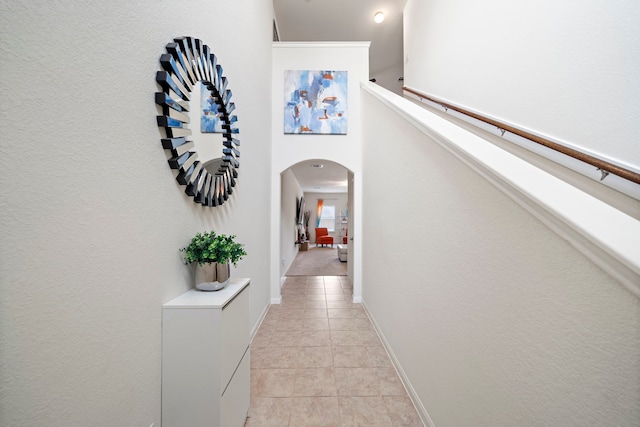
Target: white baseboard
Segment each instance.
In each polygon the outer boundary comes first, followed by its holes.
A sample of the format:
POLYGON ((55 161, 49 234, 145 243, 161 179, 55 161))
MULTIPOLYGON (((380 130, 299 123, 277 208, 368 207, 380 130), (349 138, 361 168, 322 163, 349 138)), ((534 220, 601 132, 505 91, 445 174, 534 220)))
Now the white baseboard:
POLYGON ((256 322, 251 330, 250 340, 252 341, 260 327, 271 305, 267 305, 261 314, 257 322, 256 322))
POLYGON ((423 424, 428 427, 435 427, 435 425, 428 414, 426 409, 420 400, 416 392, 402 367, 381 330, 364 302, 362 302, 364 309, 376 332, 380 338, 400 378, 423 424))

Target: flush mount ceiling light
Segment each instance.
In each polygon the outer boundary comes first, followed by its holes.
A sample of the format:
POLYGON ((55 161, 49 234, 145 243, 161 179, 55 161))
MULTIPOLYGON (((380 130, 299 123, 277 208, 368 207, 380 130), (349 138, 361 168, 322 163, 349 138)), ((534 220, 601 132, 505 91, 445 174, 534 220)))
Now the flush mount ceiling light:
POLYGON ((379 23, 383 22, 385 17, 383 12, 379 11, 375 13, 374 18, 374 22, 379 23))

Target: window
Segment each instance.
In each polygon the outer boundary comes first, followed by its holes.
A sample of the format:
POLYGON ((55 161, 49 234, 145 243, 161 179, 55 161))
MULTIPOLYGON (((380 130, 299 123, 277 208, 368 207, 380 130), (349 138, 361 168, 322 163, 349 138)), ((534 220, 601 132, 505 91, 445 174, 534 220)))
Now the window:
POLYGON ((335 231, 335 222, 336 224, 335 215, 335 206, 323 205, 319 223, 319 227, 326 227, 330 233, 335 231))

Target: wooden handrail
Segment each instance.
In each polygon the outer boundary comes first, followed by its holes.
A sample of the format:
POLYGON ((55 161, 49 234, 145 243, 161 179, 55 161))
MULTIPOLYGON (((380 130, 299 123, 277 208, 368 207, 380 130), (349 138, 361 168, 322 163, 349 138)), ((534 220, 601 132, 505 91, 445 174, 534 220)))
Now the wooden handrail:
POLYGON ((422 99, 425 99, 483 122, 495 126, 501 130, 507 131, 541 145, 591 165, 607 173, 613 174, 640 185, 640 174, 596 157, 568 147, 515 127, 447 103, 407 87, 403 85, 403 90, 417 96, 422 99))

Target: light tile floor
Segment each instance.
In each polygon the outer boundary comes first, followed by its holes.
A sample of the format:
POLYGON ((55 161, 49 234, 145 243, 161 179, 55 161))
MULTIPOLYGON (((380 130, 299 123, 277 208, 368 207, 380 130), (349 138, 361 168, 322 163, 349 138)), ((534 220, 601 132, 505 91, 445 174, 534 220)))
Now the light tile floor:
POLYGON ((271 306, 251 345, 251 403, 246 427, 271 426, 277 427, 366 426, 423 426, 381 342, 361 305, 352 303, 352 288, 345 276, 288 276, 282 289, 282 304, 271 306))

